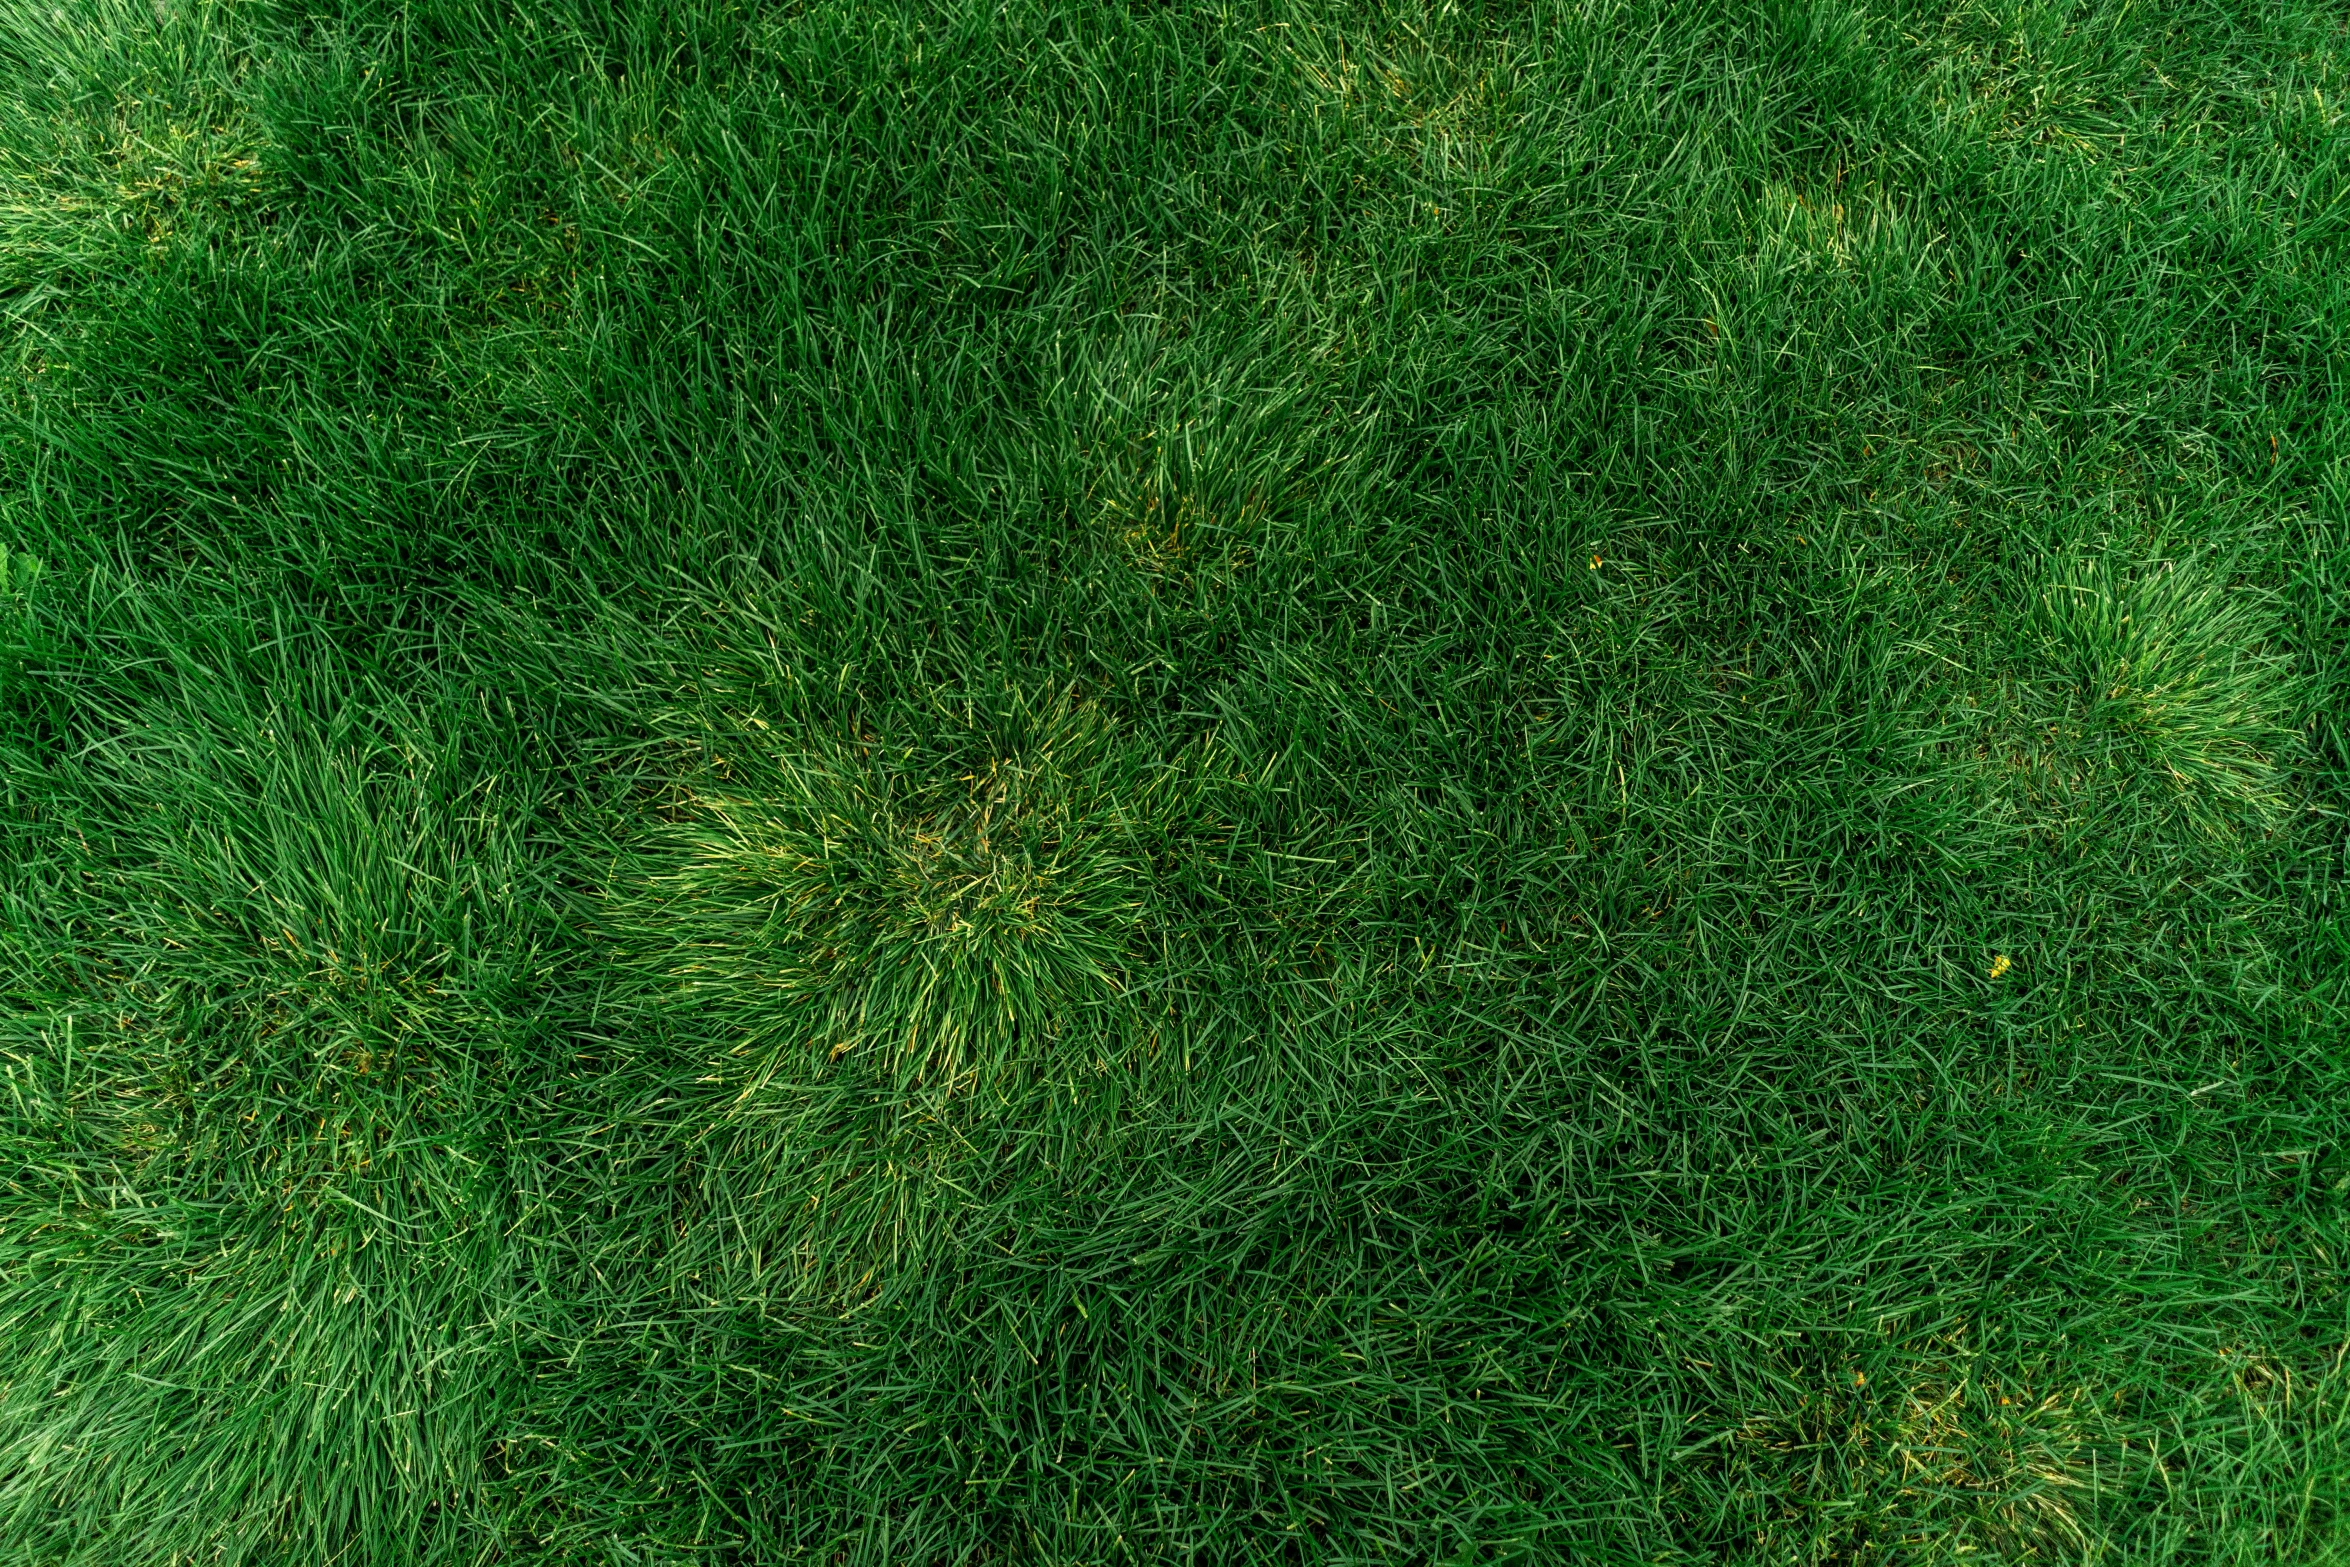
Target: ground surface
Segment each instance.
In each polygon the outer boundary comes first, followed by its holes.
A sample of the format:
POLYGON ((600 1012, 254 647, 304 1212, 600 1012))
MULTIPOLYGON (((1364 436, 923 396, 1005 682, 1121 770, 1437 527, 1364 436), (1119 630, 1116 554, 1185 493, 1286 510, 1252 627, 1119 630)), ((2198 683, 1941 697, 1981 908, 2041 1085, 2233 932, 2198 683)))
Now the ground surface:
POLYGON ((2318 1562, 2350 1511, 2350 991, 2344 981, 2350 604, 2350 20, 2332 3, 1338 5, 1014 0, 700 5, 14 0, 0 31, 0 1562, 2318 1562))

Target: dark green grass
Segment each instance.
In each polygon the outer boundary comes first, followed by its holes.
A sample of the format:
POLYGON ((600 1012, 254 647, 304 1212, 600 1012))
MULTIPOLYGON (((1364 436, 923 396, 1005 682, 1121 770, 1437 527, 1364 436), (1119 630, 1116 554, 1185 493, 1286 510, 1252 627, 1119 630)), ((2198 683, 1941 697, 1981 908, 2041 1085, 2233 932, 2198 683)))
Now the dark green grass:
POLYGON ((2329 4, 1219 5, 4 1, 0 41, 0 1563, 974 1562, 2321 1563, 2350 1548, 2350 664, 2350 21, 2329 4))

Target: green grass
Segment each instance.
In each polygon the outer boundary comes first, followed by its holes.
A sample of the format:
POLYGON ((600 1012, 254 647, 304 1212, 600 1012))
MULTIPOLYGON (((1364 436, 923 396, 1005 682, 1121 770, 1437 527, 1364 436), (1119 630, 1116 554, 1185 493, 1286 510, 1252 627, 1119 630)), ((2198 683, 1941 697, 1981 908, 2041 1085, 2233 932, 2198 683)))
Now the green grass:
POLYGON ((2350 1548, 2350 20, 2324 0, 1592 0, 1579 4, 1081 0, 0 0, 0 1563, 2324 1563, 2350 1548))

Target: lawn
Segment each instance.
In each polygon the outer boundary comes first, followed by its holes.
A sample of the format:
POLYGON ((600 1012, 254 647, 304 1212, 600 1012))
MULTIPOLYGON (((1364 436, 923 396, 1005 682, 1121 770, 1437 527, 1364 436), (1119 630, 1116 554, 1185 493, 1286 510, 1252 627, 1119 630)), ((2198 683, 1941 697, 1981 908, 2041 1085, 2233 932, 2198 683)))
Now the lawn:
POLYGON ((2337 0, 0 0, 0 1565, 867 1563, 2316 1564, 2350 1557, 2350 24, 2337 0))

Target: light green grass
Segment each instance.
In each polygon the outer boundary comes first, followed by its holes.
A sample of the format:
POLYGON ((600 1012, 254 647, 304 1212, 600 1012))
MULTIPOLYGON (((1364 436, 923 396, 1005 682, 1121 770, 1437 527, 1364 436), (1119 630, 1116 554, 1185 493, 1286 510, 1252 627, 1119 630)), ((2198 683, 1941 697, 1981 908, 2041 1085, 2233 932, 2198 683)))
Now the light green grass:
POLYGON ((2350 1550, 2350 663, 2350 22, 2321 3, 1312 4, 0 0, 0 1563, 2324 1563, 2350 1550))

